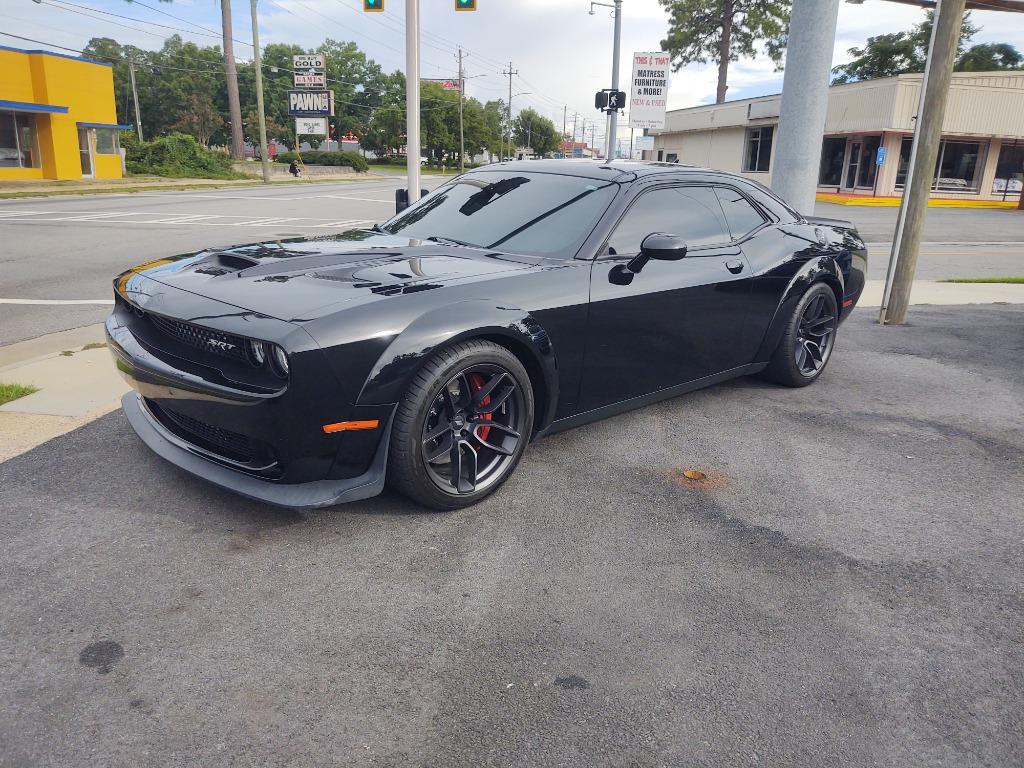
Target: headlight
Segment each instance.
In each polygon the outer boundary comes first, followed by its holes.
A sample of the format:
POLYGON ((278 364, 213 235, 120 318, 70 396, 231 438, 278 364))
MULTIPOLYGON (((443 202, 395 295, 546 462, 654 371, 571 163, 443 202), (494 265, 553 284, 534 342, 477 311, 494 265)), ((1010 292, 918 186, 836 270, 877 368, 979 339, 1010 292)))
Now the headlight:
POLYGON ((287 376, 289 373, 289 365, 287 356, 283 349, 276 345, 271 345, 271 349, 272 363, 276 373, 282 376, 287 376))
POLYGON ((266 358, 266 353, 263 341, 251 340, 249 342, 249 351, 251 362, 257 367, 261 367, 264 365, 266 358))

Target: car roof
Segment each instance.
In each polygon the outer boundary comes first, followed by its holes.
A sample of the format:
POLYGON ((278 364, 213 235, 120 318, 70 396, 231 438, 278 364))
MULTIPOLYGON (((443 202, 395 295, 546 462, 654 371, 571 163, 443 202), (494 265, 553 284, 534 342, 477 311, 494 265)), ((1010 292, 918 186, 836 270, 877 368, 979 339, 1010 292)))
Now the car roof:
POLYGON ((627 175, 634 178, 669 173, 708 173, 727 175, 720 171, 694 166, 652 161, 617 160, 611 162, 588 159, 542 159, 540 160, 528 160, 506 161, 478 167, 468 172, 483 171, 515 171, 559 174, 613 181, 628 181, 627 175))

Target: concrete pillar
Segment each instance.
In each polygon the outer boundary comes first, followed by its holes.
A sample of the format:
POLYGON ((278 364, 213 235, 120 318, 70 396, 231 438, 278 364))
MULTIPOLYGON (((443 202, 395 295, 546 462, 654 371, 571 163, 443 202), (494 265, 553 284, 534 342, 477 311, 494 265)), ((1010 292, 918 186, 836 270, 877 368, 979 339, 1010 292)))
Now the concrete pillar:
POLYGON ((772 176, 772 189, 799 212, 811 215, 813 211, 828 100, 828 88, 840 0, 793 0, 783 88, 772 176))

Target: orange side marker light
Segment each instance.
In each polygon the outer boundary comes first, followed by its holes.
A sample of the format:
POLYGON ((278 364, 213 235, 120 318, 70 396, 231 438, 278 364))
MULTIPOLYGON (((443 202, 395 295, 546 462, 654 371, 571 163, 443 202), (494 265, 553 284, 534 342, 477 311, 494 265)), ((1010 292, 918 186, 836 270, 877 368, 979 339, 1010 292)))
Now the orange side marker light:
POLYGON ((324 425, 322 428, 325 433, 329 434, 346 431, 354 431, 371 430, 376 429, 379 425, 379 420, 367 420, 347 421, 324 425))

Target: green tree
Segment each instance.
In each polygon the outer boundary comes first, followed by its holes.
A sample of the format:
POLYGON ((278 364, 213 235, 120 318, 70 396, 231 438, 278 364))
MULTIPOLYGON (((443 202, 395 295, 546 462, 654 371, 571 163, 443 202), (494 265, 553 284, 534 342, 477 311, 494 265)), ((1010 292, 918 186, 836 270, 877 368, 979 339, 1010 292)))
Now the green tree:
MULTIPOLYGON (((908 31, 869 37, 864 47, 848 49, 848 53, 854 58, 846 64, 838 66, 833 70, 833 83, 842 83, 890 77, 900 74, 924 72, 935 14, 930 12, 925 20, 908 31)), ((1024 58, 1014 46, 1005 43, 983 44, 967 47, 969 42, 980 30, 970 19, 970 14, 965 14, 954 69, 958 71, 983 71, 1021 69, 1024 58)))
POLYGON ((1019 50, 1010 44, 1004 43, 974 45, 959 58, 956 67, 957 71, 984 71, 1017 70, 1024 68, 1024 57, 1019 50))
POLYGON ((536 155, 543 157, 553 152, 558 148, 560 140, 558 132, 552 120, 541 115, 534 110, 529 108, 521 111, 513 122, 513 139, 518 146, 528 147, 532 149, 536 155))
POLYGON ((667 37, 661 41, 661 48, 672 55, 674 72, 689 64, 715 62, 718 66, 717 103, 725 102, 729 63, 743 57, 755 56, 759 43, 776 65, 780 64, 785 46, 791 4, 790 0, 658 0, 669 13, 669 27, 667 37))

